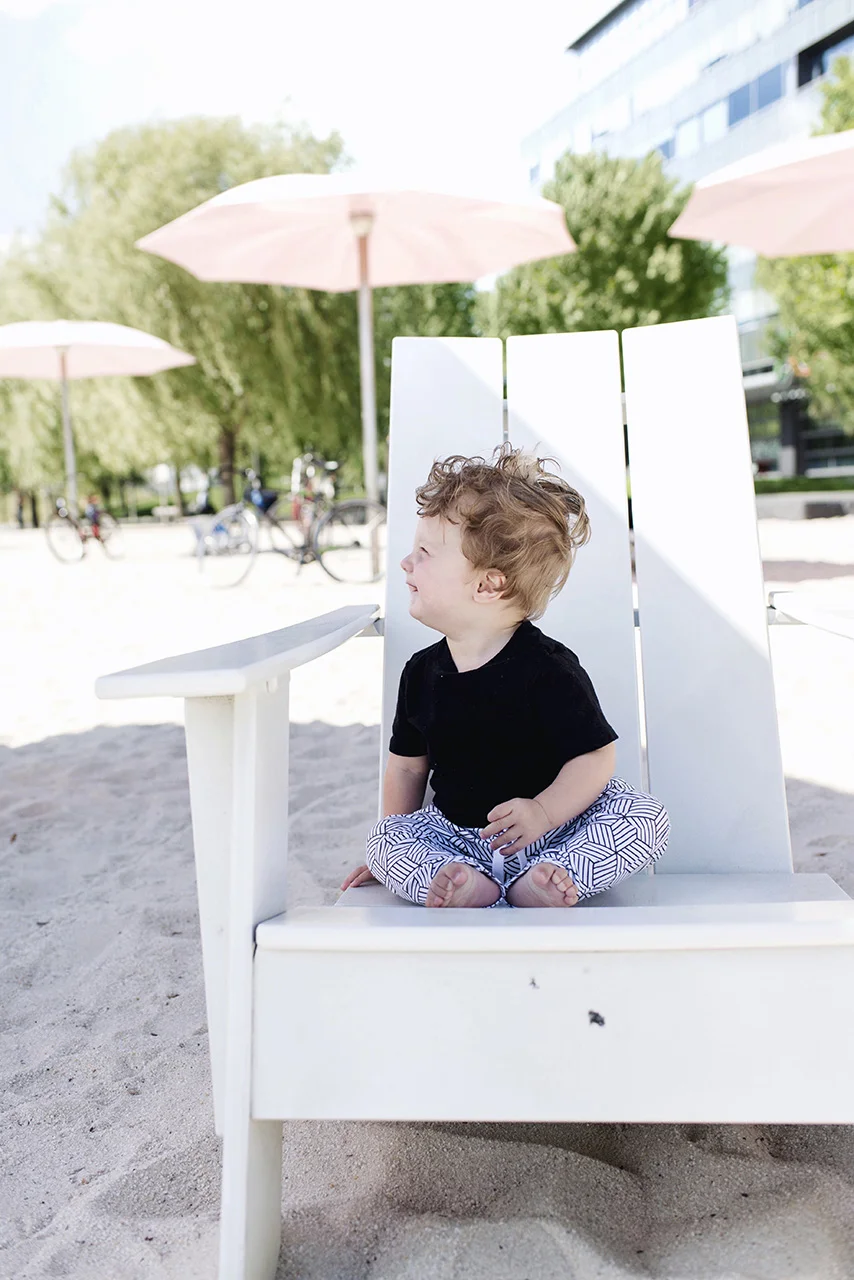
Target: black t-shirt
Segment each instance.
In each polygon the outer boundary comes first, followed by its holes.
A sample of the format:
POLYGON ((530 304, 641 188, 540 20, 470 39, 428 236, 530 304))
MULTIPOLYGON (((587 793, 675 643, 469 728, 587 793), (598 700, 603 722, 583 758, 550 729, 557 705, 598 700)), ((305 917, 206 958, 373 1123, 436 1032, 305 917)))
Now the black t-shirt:
POLYGON ((552 783, 566 762, 610 743, 618 736, 605 718, 590 680, 574 653, 524 620, 504 648, 484 665, 471 671, 458 672, 445 639, 414 655, 403 669, 389 750, 401 756, 428 756, 436 807, 454 824, 481 829, 487 825, 487 815, 496 805, 517 797, 533 797, 552 783))

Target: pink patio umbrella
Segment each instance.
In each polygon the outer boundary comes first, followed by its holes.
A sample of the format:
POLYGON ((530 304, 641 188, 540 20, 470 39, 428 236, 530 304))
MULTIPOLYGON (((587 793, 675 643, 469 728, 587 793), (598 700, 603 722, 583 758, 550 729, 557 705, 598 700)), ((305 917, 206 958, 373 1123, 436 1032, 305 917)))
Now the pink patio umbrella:
POLYGON ((815 136, 769 148, 715 172, 698 182, 682 213, 669 230, 672 237, 716 241, 748 248, 768 258, 854 251, 854 129, 839 133, 815 136))
POLYGON ((69 380, 93 377, 126 375, 145 376, 175 367, 195 364, 195 358, 148 333, 115 323, 59 320, 55 321, 26 321, 0 326, 0 378, 51 379, 61 381, 64 448, 69 509, 77 515, 77 487, 76 464, 68 391, 69 380))
POLYGON ((139 247, 180 265, 202 280, 276 284, 332 291, 359 290, 359 331, 364 465, 367 496, 376 501, 378 494, 376 426, 371 288, 383 286, 472 280, 528 261, 565 254, 574 250, 560 205, 527 196, 400 187, 350 174, 321 175, 298 174, 266 177, 227 190, 136 242, 139 247))

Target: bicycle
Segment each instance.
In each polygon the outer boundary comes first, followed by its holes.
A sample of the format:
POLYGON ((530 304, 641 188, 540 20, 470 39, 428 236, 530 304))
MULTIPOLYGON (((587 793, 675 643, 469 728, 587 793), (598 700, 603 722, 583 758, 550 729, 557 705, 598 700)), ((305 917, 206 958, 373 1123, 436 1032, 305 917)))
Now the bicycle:
POLYGON ((73 515, 64 498, 60 497, 55 502, 56 512, 49 520, 45 530, 49 548, 56 558, 64 563, 73 563, 82 560, 90 540, 99 542, 107 556, 113 559, 121 558, 125 552, 119 523, 109 512, 102 510, 93 500, 87 503, 82 517, 73 515))
POLYGON ((386 513, 384 505, 359 498, 336 503, 333 476, 338 464, 307 453, 294 461, 289 494, 265 488, 252 469, 244 472, 248 482, 242 500, 217 513, 206 529, 198 520, 193 523, 200 570, 210 561, 214 586, 236 586, 246 580, 259 550, 261 526, 268 530, 271 550, 297 562, 298 568, 316 561, 334 581, 350 583, 372 583, 385 573, 386 513))

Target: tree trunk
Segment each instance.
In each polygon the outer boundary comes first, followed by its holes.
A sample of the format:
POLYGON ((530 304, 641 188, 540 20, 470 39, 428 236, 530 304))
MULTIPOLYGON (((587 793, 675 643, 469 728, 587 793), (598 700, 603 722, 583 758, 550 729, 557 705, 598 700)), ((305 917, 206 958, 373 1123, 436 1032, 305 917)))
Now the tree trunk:
POLYGON ((32 490, 29 494, 31 511, 32 528, 39 528, 38 502, 36 490, 32 490))
POLYGON ((235 449, 238 432, 238 428, 231 426, 221 426, 218 443, 220 481, 225 491, 225 504, 229 505, 235 502, 235 477, 234 473, 235 449))
POLYGON ((181 485, 181 467, 177 462, 173 462, 175 474, 175 487, 177 502, 182 517, 186 516, 186 500, 181 485))

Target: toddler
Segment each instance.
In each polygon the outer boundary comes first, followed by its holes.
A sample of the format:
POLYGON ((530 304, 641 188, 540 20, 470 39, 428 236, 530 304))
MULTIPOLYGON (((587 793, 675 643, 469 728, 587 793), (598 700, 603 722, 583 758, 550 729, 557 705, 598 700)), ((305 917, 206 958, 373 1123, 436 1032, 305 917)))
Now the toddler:
POLYGON ((590 680, 573 652, 532 624, 567 580, 576 549, 590 537, 584 499, 561 478, 544 470, 541 460, 504 444, 491 461, 455 456, 436 463, 416 495, 419 514, 413 551, 401 562, 410 596, 410 614, 445 637, 411 658, 402 671, 383 787, 383 818, 368 835, 366 863, 347 875, 343 889, 377 879, 396 894, 427 907, 570 907, 656 861, 666 849, 670 822, 661 804, 614 775, 616 734, 604 716, 590 680), (432 803, 424 805, 428 777, 434 793, 432 803))

